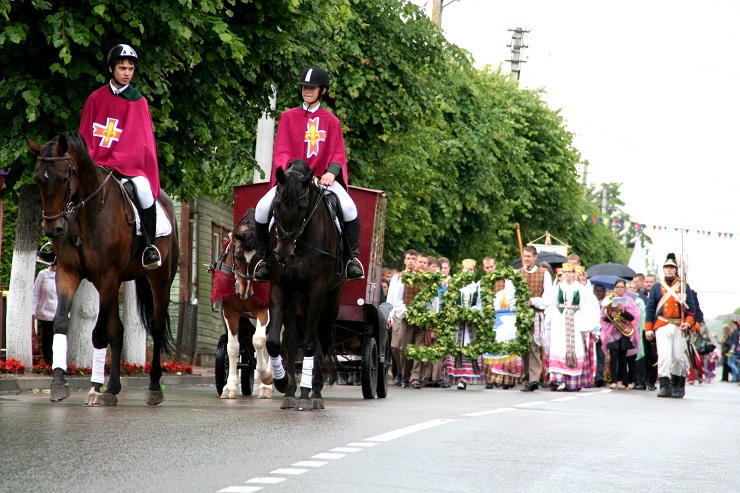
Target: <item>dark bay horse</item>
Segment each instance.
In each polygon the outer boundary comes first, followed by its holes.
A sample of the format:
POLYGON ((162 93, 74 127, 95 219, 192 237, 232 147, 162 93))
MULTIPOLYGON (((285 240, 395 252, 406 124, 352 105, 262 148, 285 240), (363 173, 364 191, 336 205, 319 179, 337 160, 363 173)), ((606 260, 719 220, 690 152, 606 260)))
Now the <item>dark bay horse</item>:
MULTIPOLYGON (((163 191, 158 198, 173 228, 169 235, 156 238, 155 244, 161 253, 162 267, 147 271, 142 267, 141 258, 144 242, 137 239, 133 207, 119 181, 112 176, 112 170, 97 166, 88 153, 84 140, 79 134, 64 132, 42 146, 29 140, 28 146, 37 156, 33 177, 39 189, 42 201, 43 231, 52 241, 58 264, 56 279, 58 298, 58 305, 54 321, 54 333, 67 335, 70 307, 81 280, 87 278, 99 292, 99 312, 92 336, 93 348, 104 351, 110 345, 110 375, 106 391, 100 394, 101 383, 94 383, 88 398, 88 405, 115 405, 121 388, 120 369, 124 327, 119 316, 118 295, 121 282, 135 280, 139 314, 154 344, 147 398, 147 405, 160 404, 164 398, 160 383, 161 374, 160 353, 171 354, 174 348, 168 312, 171 285, 177 270, 179 247, 173 202, 163 191)), ((57 367, 54 371, 51 400, 58 401, 68 397, 69 391, 63 368, 57 367)))
POLYGON ((324 189, 313 182, 313 173, 304 161, 296 160, 291 162, 287 171, 277 170, 277 191, 274 201, 274 224, 270 237, 271 272, 270 319, 267 346, 275 374, 274 384, 277 390, 286 393, 281 408, 312 409, 325 409, 321 392, 325 377, 334 367, 334 325, 338 315, 341 292, 345 282, 342 259, 337 257, 339 239, 334 229, 331 216, 324 202, 324 189), (303 363, 300 396, 297 403, 295 397, 296 383, 294 379, 297 347, 297 313, 301 313, 303 363), (287 373, 279 378, 281 370, 275 365, 280 358, 281 331, 283 325, 288 360, 287 373))
POLYGON ((272 383, 273 377, 266 349, 266 333, 269 317, 269 285, 265 283, 254 283, 247 273, 252 272, 259 258, 255 234, 255 211, 253 207, 239 220, 218 261, 209 269, 214 275, 212 299, 222 301, 222 314, 228 330, 227 352, 229 361, 228 377, 221 395, 221 399, 235 399, 238 380, 237 364, 240 352, 239 333, 240 317, 250 318, 255 329, 252 339, 252 344, 255 350, 256 369, 261 380, 257 398, 271 398, 273 391, 272 383))

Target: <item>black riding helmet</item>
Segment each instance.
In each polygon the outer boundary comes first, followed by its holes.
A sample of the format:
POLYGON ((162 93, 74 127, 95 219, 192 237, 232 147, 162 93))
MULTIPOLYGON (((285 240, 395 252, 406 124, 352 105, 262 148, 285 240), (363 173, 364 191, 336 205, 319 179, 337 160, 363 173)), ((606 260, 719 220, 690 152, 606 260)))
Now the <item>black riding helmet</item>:
POLYGON ((115 63, 120 60, 130 60, 135 66, 138 61, 138 56, 135 50, 130 46, 126 44, 120 44, 113 47, 108 54, 107 61, 108 66, 111 70, 115 68, 115 63))
MULTIPOLYGON (((315 65, 304 70, 298 82, 301 87, 305 86, 318 87, 320 88, 318 97, 316 101, 321 101, 326 94, 328 94, 329 84, 329 74, 322 68, 315 65)), ((307 113, 308 109, 306 109, 307 113)))
POLYGON ((298 82, 300 86, 315 86, 324 88, 328 91, 330 82, 329 75, 323 68, 317 66, 313 66, 304 70, 298 82))

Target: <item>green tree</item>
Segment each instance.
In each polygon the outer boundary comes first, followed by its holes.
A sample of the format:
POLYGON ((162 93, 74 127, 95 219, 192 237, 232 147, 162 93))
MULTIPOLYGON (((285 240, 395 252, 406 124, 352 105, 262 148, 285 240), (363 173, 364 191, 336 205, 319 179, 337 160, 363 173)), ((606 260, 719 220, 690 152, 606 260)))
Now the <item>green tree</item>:
POLYGON ((10 183, 30 180, 30 158, 24 144, 24 135, 43 143, 61 130, 76 130, 85 98, 107 80, 106 56, 109 49, 122 41, 131 44, 141 56, 135 85, 149 100, 155 126, 163 187, 174 195, 186 199, 222 186, 220 169, 252 170, 253 124, 267 106, 274 86, 280 92, 324 45, 324 41, 349 14, 348 0, 272 0, 268 2, 256 0, 202 0, 196 3, 175 0, 106 2, 95 0, 64 0, 54 3, 38 0, 19 2, 0 0, 0 14, 7 22, 0 33, 0 61, 5 71, 0 83, 0 104, 7 113, 0 123, 0 168, 11 168, 10 183))

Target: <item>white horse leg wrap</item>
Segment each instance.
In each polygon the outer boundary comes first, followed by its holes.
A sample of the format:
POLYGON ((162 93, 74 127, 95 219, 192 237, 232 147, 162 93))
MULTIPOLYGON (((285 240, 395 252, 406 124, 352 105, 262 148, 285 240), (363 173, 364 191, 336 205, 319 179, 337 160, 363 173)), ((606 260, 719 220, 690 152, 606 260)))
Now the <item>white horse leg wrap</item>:
POLYGON ((93 362, 92 371, 91 382, 96 383, 105 384, 104 373, 105 369, 104 369, 106 357, 107 347, 102 349, 93 349, 93 362))
POLYGON ((314 357, 304 357, 302 367, 302 376, 301 380, 300 387, 304 388, 312 388, 312 383, 313 371, 314 357))
POLYGON ((285 377, 285 372, 283 368, 281 355, 275 358, 270 357, 270 363, 273 371, 273 375, 275 379, 281 379, 285 377))
POLYGON ((54 334, 52 346, 52 369, 59 368, 66 372, 67 368, 67 334, 54 334))

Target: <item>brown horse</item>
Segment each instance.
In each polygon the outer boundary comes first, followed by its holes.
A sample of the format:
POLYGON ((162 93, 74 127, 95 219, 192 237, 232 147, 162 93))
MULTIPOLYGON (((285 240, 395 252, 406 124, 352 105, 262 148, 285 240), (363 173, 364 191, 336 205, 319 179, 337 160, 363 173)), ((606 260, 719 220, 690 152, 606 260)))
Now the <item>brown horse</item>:
POLYGON ((338 253, 339 236, 335 233, 330 213, 324 201, 324 190, 313 182, 313 172, 303 160, 291 161, 288 171, 276 170, 277 188, 274 201, 274 224, 270 241, 271 269, 270 318, 267 346, 275 375, 274 383, 277 390, 286 393, 281 408, 294 408, 298 410, 325 409, 321 393, 325 377, 332 372, 332 363, 336 363, 334 340, 335 323, 338 316, 341 292, 346 280, 343 267, 344 261, 338 253), (294 377, 298 340, 298 314, 301 314, 303 337, 301 344, 303 360, 299 399, 295 399, 296 383, 294 377), (284 325, 283 341, 288 355, 287 371, 283 372, 281 357, 281 329, 284 325))
MULTIPOLYGON (((240 317, 250 318, 255 329, 252 341, 255 352, 256 368, 261 382, 257 398, 270 398, 273 392, 272 384, 273 378, 266 349, 266 330, 269 318, 269 285, 262 283, 253 283, 251 277, 246 273, 251 272, 259 259, 256 247, 254 209, 253 207, 239 220, 218 261, 209 269, 214 275, 212 299, 222 301, 223 316, 228 330, 227 350, 229 365, 228 377, 221 394, 221 399, 235 399, 238 380, 237 364, 240 352, 239 333, 240 317)), ((251 385, 251 383, 242 381, 242 385, 251 385)), ((244 394, 251 395, 251 391, 244 394)))
MULTIPOLYGON (((164 400, 160 382, 161 375, 160 352, 171 354, 174 349, 168 313, 171 285, 177 270, 179 250, 174 208, 171 199, 162 191, 158 199, 173 227, 168 235, 156 238, 155 244, 161 253, 162 266, 146 272, 140 261, 145 243, 137 238, 134 210, 123 188, 110 169, 99 167, 91 159, 83 139, 79 134, 64 132, 42 146, 29 140, 29 148, 38 156, 33 175, 41 196, 44 233, 51 238, 58 265, 56 280, 58 296, 58 305, 54 321, 55 338, 61 334, 66 342, 71 303, 82 279, 89 279, 100 294, 98 316, 92 335, 93 347, 99 352, 110 346, 110 375, 106 391, 100 394, 101 382, 94 382, 88 398, 89 405, 115 405, 121 388, 120 369, 124 327, 119 317, 118 295, 121 282, 135 280, 139 313, 147 331, 152 336, 153 346, 147 404, 156 405, 164 400)), ((50 400, 59 402, 69 395, 68 385, 64 377, 66 362, 55 369, 50 400)), ((94 376, 96 356, 93 366, 94 376)))

